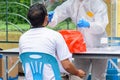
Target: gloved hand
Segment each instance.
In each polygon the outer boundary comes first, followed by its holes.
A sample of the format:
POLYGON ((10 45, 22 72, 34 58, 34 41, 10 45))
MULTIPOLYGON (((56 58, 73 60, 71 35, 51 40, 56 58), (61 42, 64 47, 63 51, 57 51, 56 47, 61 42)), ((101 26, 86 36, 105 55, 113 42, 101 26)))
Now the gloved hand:
POLYGON ((48 20, 50 23, 52 19, 54 14, 54 11, 50 11, 49 13, 48 11, 48 20))
POLYGON ((90 23, 87 21, 83 19, 80 19, 78 23, 77 24, 78 27, 81 28, 89 28, 90 27, 90 23))

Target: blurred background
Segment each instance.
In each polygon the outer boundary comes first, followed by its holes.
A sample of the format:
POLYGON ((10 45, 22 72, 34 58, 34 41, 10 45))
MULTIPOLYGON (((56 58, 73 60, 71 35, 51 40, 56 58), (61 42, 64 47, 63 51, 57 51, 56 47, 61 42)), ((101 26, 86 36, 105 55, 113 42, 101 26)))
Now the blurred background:
MULTIPOLYGON (((45 4, 48 11, 48 12, 54 10, 58 5, 62 4, 62 3, 67 0, 0 0, 0 48, 3 49, 7 49, 14 48, 18 47, 18 42, 19 38, 21 35, 22 34, 30 28, 30 24, 26 17, 27 12, 29 8, 29 6, 35 3, 41 3, 45 4)), ((106 3, 108 7, 109 23, 106 29, 108 34, 108 36, 115 36, 120 37, 120 5, 120 0, 104 0, 106 3)), ((57 31, 57 30, 66 29, 76 29, 76 27, 69 18, 64 21, 58 24, 57 27, 53 28, 53 29, 57 31)), ((9 67, 11 67, 17 59, 17 58, 13 57, 15 58, 10 59, 12 58, 9 59, 9 67)), ((16 69, 8 75, 11 76, 16 76, 17 73, 21 71, 18 71, 18 67, 16 67, 16 69)), ((4 66, 0 66, 0 71, 4 72, 1 69, 1 67, 5 67, 4 66)), ((1 73, 0 76, 1 77, 4 73, 1 73)), ((4 63, 0 63, 1 65, 4 63)), ((50 27, 48 26, 47 26, 48 28, 50 27)))

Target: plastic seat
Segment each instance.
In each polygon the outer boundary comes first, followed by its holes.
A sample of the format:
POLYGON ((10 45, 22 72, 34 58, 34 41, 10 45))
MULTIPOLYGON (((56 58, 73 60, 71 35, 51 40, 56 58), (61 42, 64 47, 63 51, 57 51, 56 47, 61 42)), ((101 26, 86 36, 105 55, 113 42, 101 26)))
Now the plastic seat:
MULTIPOLYGON (((108 37, 108 46, 120 46, 120 37, 108 37)), ((110 61, 108 61, 108 63, 107 74, 118 74, 118 72, 116 68, 114 67, 110 61)), ((118 65, 118 61, 117 58, 112 58, 112 61, 117 65, 118 65)))
POLYGON ((3 55, 1 53, 0 55, 0 59, 2 59, 3 55))
MULTIPOLYGON (((118 71, 117 70, 113 65, 109 59, 108 61, 108 65, 107 70, 107 74, 118 74, 118 71)), ((112 61, 117 65, 118 65, 118 61, 117 58, 112 58, 112 61)))
MULTIPOLYGON (((111 62, 109 58, 108 63, 108 65, 106 75, 106 80, 120 80, 119 73, 117 69, 115 67, 111 62)), ((120 37, 108 37, 108 46, 120 46, 120 37)), ((118 65, 118 60, 119 59, 115 58, 110 59, 114 62, 114 64, 118 65)))
POLYGON ((22 65, 24 69, 25 77, 26 75, 26 71, 25 73, 26 69, 26 65, 24 64, 29 63, 31 71, 33 76, 33 80, 43 80, 43 70, 44 64, 50 64, 53 70, 55 76, 55 80, 61 80, 61 77, 59 68, 56 58, 49 54, 44 53, 40 52, 26 52, 24 53, 23 53, 20 55, 20 59, 22 63, 22 65))

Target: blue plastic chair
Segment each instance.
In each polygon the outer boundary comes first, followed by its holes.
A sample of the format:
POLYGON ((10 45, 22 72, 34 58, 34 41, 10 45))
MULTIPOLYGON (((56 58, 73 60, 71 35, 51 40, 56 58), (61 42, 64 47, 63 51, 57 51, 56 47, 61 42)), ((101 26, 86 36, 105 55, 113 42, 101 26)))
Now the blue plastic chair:
POLYGON ((61 76, 58 64, 56 58, 49 54, 44 53, 40 52, 24 52, 26 53, 22 53, 20 56, 20 59, 22 63, 22 65, 24 69, 25 77, 26 75, 26 71, 25 73, 26 69, 26 65, 24 64, 29 63, 31 71, 33 76, 33 80, 43 80, 43 70, 44 64, 50 64, 53 70, 55 76, 55 80, 61 80, 61 76), (34 56, 36 57, 33 57, 34 56))
POLYGON ((17 75, 14 77, 9 76, 8 80, 18 80, 18 75, 17 75))
MULTIPOLYGON (((120 80, 120 76, 118 75, 119 73, 117 70, 110 61, 109 59, 108 64, 108 65, 106 73, 106 80, 120 80)), ((120 37, 108 37, 108 46, 120 46, 120 37)), ((117 66, 118 64, 118 59, 116 58, 112 58, 112 60, 117 66)))
POLYGON ((1 53, 0 55, 0 59, 2 59, 3 55, 1 53))
POLYGON ((0 80, 3 80, 3 78, 0 78, 0 80))

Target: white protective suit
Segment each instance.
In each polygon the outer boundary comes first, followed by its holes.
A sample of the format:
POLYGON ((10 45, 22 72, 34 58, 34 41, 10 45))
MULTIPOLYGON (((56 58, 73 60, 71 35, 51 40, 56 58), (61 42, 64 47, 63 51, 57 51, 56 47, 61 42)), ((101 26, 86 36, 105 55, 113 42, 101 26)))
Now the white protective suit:
MULTIPOLYGON (((105 29, 106 31, 106 27, 108 23, 108 20, 107 7, 103 0, 68 0, 63 3, 63 4, 59 6, 54 10, 54 14, 52 20, 49 24, 49 26, 54 27, 59 23, 67 18, 69 18, 70 17, 75 24, 76 26, 77 24, 77 23, 80 19, 84 19, 88 21, 90 23, 90 27, 88 28, 79 28, 77 27, 78 30, 83 34, 85 42, 86 42, 87 47, 91 48, 94 47, 99 47, 101 46, 100 41, 102 37, 106 37, 107 35, 105 29), (87 14, 88 13, 90 14, 87 14)), ((107 60, 105 59, 74 59, 74 62, 77 67, 82 69, 86 71, 87 72, 89 71, 90 65, 92 65, 91 70, 92 75, 92 79, 90 80, 105 80, 105 72, 107 65, 107 60)))

